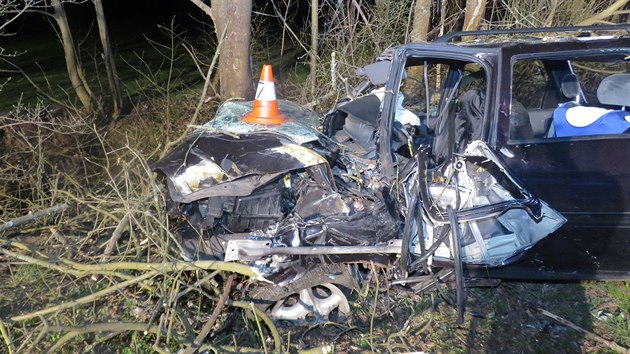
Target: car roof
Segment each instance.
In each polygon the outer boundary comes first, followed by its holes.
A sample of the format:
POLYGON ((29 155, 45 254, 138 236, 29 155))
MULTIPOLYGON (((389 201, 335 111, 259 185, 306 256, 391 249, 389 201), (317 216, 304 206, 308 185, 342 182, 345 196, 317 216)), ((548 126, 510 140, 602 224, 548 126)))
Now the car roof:
POLYGON ((510 56, 534 53, 564 51, 585 51, 590 52, 605 51, 615 48, 630 48, 630 25, 609 25, 605 26, 565 27, 539 28, 532 28, 501 30, 457 32, 440 37, 430 44, 452 50, 456 48, 466 48, 467 52, 476 48, 482 50, 510 56))

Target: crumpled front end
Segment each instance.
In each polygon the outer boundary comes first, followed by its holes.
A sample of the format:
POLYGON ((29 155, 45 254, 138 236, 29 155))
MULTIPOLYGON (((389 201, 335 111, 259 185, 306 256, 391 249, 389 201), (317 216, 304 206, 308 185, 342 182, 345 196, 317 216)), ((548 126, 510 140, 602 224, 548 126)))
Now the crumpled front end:
MULTIPOLYGON (((171 199, 171 215, 183 215, 192 228, 181 234, 186 258, 210 258, 247 264, 269 283, 256 285, 249 291, 252 297, 276 318, 297 320, 314 311, 325 319, 333 310, 348 311, 347 302, 339 288, 352 288, 374 265, 390 269, 394 282, 412 284, 416 278, 430 277, 455 263, 493 267, 507 264, 562 225, 566 220, 545 203, 531 195, 512 177, 487 145, 480 141, 471 142, 464 153, 439 166, 429 169, 430 147, 421 147, 407 157, 401 156, 396 179, 390 180, 379 172, 377 158, 371 152, 361 132, 376 134, 375 126, 357 117, 361 111, 348 108, 336 117, 326 138, 296 122, 292 127, 254 127, 237 120, 245 106, 234 106, 226 113, 222 110, 209 131, 201 130, 192 134, 153 168, 165 175, 171 199), (292 295, 300 305, 287 305, 286 299, 292 295), (316 293, 328 294, 322 300, 316 293)), ((399 148, 411 152, 401 134, 399 148)))

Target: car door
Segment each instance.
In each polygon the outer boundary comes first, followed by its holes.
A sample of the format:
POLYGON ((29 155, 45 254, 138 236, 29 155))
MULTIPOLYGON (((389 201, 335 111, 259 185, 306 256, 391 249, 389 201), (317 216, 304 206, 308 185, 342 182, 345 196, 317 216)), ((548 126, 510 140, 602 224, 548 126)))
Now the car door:
MULTIPOLYGON (((552 138, 547 130, 554 123, 552 117, 545 114, 551 106, 544 104, 548 97, 557 97, 561 98, 559 73, 549 69, 549 65, 542 65, 543 73, 525 73, 525 77, 535 80, 537 74, 540 82, 531 85, 530 97, 540 97, 539 101, 522 96, 522 102, 532 119, 539 119, 531 124, 545 127, 527 138, 517 137, 510 131, 509 115, 499 116, 497 148, 509 169, 523 181, 526 188, 564 215, 568 220, 567 224, 550 237, 538 244, 521 263, 522 266, 549 271, 549 277, 600 278, 628 277, 630 273, 630 259, 627 255, 630 245, 630 134, 614 134, 552 138)), ((565 66, 572 71, 577 68, 588 71, 588 64, 594 69, 585 73, 575 72, 582 80, 581 95, 593 97, 593 84, 596 67, 601 69, 603 64, 596 62, 600 57, 592 57, 577 65, 565 66)), ((525 83, 512 81, 519 76, 515 73, 503 81, 504 86, 523 87, 525 83)), ((511 98, 501 112, 511 112, 518 98, 513 88, 511 98)), ((594 101, 586 102, 583 98, 579 105, 596 105, 594 101)), ((617 69, 628 70, 623 62, 617 69)), ((576 64, 574 59, 565 63, 576 64)))

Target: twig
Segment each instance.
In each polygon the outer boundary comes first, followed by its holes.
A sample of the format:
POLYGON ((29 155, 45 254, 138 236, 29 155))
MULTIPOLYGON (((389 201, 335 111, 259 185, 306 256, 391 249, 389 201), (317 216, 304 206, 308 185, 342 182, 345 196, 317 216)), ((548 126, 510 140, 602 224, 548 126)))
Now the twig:
POLYGON ((615 342, 607 340, 598 335, 579 326, 561 317, 541 308, 538 309, 542 314, 555 320, 575 330, 584 334, 588 337, 601 343, 618 352, 623 353, 629 354, 630 350, 621 346, 615 342))
MULTIPOLYGON (((253 311, 256 315, 259 318, 263 321, 270 331, 274 342, 274 353, 281 353, 282 351, 281 338, 277 329, 270 318, 262 311, 254 306, 250 302, 238 301, 234 301, 228 300, 227 305, 253 311)), ((263 335, 261 332, 261 338, 263 335)))
POLYGON ((0 232, 3 232, 9 229, 20 226, 40 218, 46 216, 58 213, 64 211, 69 207, 65 204, 59 204, 52 207, 40 210, 39 211, 22 216, 9 221, 0 226, 0 232))
POLYGON ((23 261, 28 263, 37 265, 42 267, 60 272, 66 274, 70 274, 76 276, 80 276, 82 272, 65 267, 54 264, 47 261, 25 255, 2 248, 0 248, 0 252, 6 255, 23 261))
POLYGON ((12 257, 47 268, 78 276, 84 275, 86 273, 105 273, 124 278, 125 275, 110 272, 125 270, 135 270, 148 271, 153 270, 162 273, 181 271, 206 270, 217 270, 230 272, 239 274, 264 281, 251 267, 242 264, 217 261, 197 261, 193 262, 181 261, 157 263, 129 262, 117 262, 105 264, 86 264, 74 262, 63 258, 58 257, 56 260, 66 266, 63 266, 0 248, 0 252, 12 257))
MULTIPOLYGON (((58 349, 64 344, 76 336, 82 334, 98 332, 121 332, 136 331, 156 334, 164 332, 159 326, 146 323, 128 323, 120 322, 118 323, 101 323, 89 324, 81 326, 53 326, 48 329, 48 332, 63 332, 68 331, 68 333, 58 340, 53 347, 52 346, 47 352, 53 352, 58 349)), ((181 344, 185 344, 190 343, 190 340, 183 337, 176 336, 176 340, 181 344)))
POLYGON ((287 23, 286 19, 282 16, 276 5, 275 1, 271 1, 271 3, 273 7, 277 17, 283 22, 283 28, 286 28, 289 32, 294 38, 297 43, 301 46, 304 51, 308 53, 309 49, 300 41, 300 39, 291 28, 287 23))
POLYGON ((187 354, 191 354, 195 352, 201 345, 210 332, 220 314, 224 307, 228 299, 229 294, 231 290, 234 279, 234 275, 232 273, 228 278, 224 287, 224 291, 219 298, 215 307, 212 313, 196 337, 191 346, 190 346, 182 353, 187 354))
POLYGON ((0 60, 6 63, 11 66, 25 78, 34 89, 48 100, 65 108, 70 111, 74 111, 77 112, 76 108, 61 101, 57 99, 51 95, 47 93, 35 83, 27 73, 15 64, 9 61, 4 58, 0 57, 0 60))
POLYGON ((10 334, 5 324, 1 319, 0 322, 0 333, 5 343, 8 350, 8 353, 11 354, 13 353, 12 348, 10 334))
POLYGON ((127 212, 124 216, 120 221, 114 230, 109 240, 108 240, 106 248, 103 254, 103 258, 104 260, 108 259, 111 255, 113 251, 125 228, 129 225, 130 217, 131 212, 127 212))
MULTIPOLYGON (((80 271, 67 266, 63 266, 33 257, 25 255, 2 248, 2 246, 8 245, 37 254, 37 255, 46 259, 51 259, 48 256, 36 250, 34 250, 22 243, 18 242, 5 240, 0 238, 0 252, 8 256, 21 260, 30 264, 34 264, 42 267, 78 277, 84 276, 88 273, 95 274, 101 274, 116 277, 124 280, 128 280, 133 278, 132 276, 114 271, 108 270, 94 270, 89 272, 85 271, 80 271)), ((140 285, 145 290, 151 291, 154 289, 145 283, 140 285)))
MULTIPOLYGON (((217 61, 220 54, 221 48, 227 32, 227 25, 223 31, 221 37, 219 41, 210 65, 206 74, 204 86, 194 113, 187 127, 194 125, 196 121, 207 94, 208 87, 211 82, 212 71, 213 71, 217 61)), ((178 138, 173 141, 167 143, 163 150, 160 158, 163 158, 170 149, 181 141, 186 137, 188 133, 188 129, 186 129, 178 138)))
POLYGON ((360 5, 355 1, 357 0, 352 0, 353 5, 356 7, 358 13, 363 20, 367 29, 368 29, 374 43, 375 47, 379 52, 381 51, 378 42, 374 33, 370 25, 369 21, 362 10, 360 5))
POLYGON ((250 306, 254 315, 255 320, 258 328, 258 330, 263 348, 265 354, 268 354, 264 333, 256 312, 255 307, 253 303, 250 303, 250 306))
POLYGON ((374 275, 375 283, 376 287, 374 291, 374 300, 371 313, 370 322, 370 331, 369 344, 372 351, 374 351, 374 340, 373 342, 374 334, 374 323, 378 302, 378 296, 379 292, 378 289, 380 288, 379 281, 379 275, 373 262, 369 262, 371 263, 371 270, 374 275))
POLYGON ((628 0, 617 0, 607 8, 591 17, 582 21, 577 24, 577 26, 585 26, 592 25, 599 22, 604 22, 604 18, 605 19, 618 13, 619 13, 628 2, 628 0))
POLYGON ((303 106, 306 108, 312 108, 320 104, 325 100, 330 98, 334 96, 337 93, 334 91, 330 91, 324 95, 319 97, 308 103, 303 106))
POLYGON ((199 0, 191 0, 196 6, 209 16, 210 16, 213 21, 215 21, 211 7, 205 4, 203 1, 199 0))

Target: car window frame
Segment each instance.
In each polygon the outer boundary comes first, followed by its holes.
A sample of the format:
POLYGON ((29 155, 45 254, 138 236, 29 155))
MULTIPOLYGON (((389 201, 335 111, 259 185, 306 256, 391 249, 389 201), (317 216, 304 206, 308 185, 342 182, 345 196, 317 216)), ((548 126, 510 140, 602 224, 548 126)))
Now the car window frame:
MULTIPOLYGON (((513 96, 512 94, 513 80, 513 70, 515 62, 521 60, 545 59, 556 60, 573 56, 600 56, 604 53, 601 49, 587 49, 583 50, 565 50, 549 52, 541 52, 521 54, 516 54, 510 57, 509 85, 508 104, 509 109, 508 114, 508 120, 511 113, 511 109, 513 96)), ((539 137, 523 139, 513 139, 508 129, 507 141, 503 144, 506 146, 511 146, 531 144, 546 144, 587 141, 620 140, 630 139, 630 134, 608 134, 590 135, 567 137, 555 137, 551 138, 543 137, 539 137)), ((618 47, 605 49, 607 53, 614 54, 620 54, 625 53, 630 55, 630 46, 626 47, 618 47)), ((571 62, 574 58, 566 59, 569 64, 569 68, 572 70, 571 62)))
MULTIPOLYGON (((488 58, 497 57, 501 51, 497 48, 464 47, 449 45, 420 44, 404 46, 398 49, 392 59, 392 64, 388 79, 385 85, 385 92, 379 117, 379 138, 377 142, 378 159, 382 170, 386 175, 395 176, 395 166, 394 155, 390 145, 397 99, 405 65, 409 58, 416 58, 439 59, 478 63, 484 71, 486 83, 486 102, 497 99, 491 83, 495 74, 492 65, 488 62, 488 58), (388 141, 383 144, 383 140, 388 141)), ((487 141, 494 132, 490 127, 496 124, 496 112, 492 112, 491 108, 496 106, 497 102, 490 104, 486 103, 484 109, 484 117, 482 135, 482 140, 487 141)))

